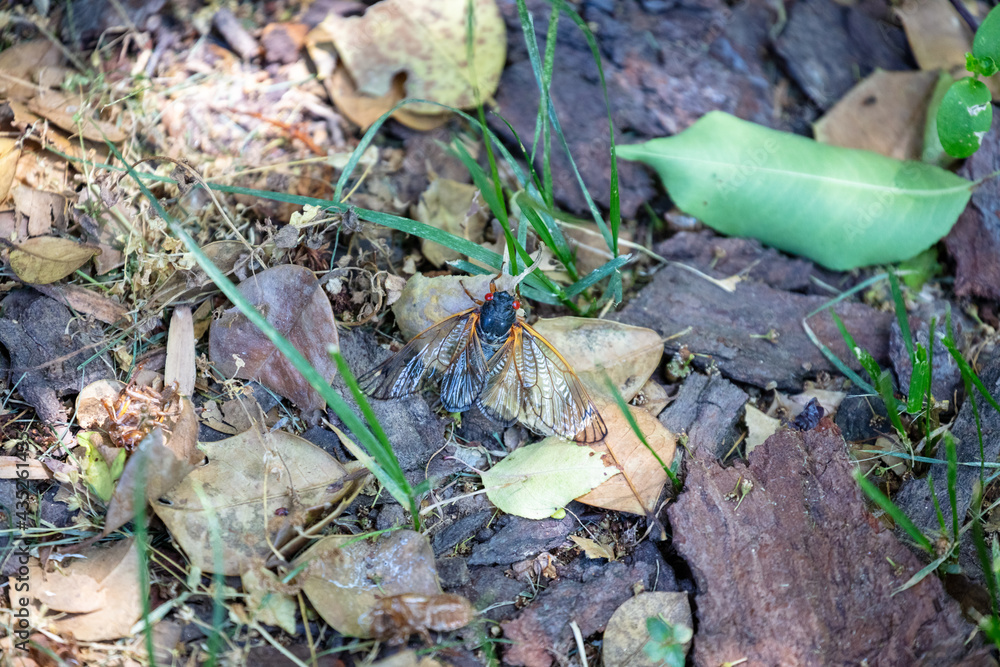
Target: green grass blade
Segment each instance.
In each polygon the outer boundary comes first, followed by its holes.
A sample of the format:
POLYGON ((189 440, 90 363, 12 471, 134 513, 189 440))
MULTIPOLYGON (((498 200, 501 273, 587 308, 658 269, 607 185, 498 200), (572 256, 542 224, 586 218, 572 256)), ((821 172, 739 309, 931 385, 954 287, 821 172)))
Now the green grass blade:
POLYGON ((915 365, 915 352, 905 304, 899 285, 897 277, 894 271, 889 271, 888 274, 890 289, 894 303, 896 316, 900 327, 903 340, 912 363, 915 365))
POLYGON ((929 553, 933 554, 934 550, 931 542, 905 514, 901 509, 858 470, 854 470, 854 476, 857 482, 867 496, 887 513, 895 522, 900 527, 913 539, 916 544, 929 553))
POLYGON ((150 601, 149 546, 149 537, 146 524, 146 509, 147 505, 145 480, 147 480, 146 457, 140 457, 140 465, 137 471, 137 479, 142 481, 136 484, 133 491, 133 506, 135 510, 135 515, 133 520, 135 541, 139 564, 139 588, 141 596, 145 648, 149 657, 151 667, 155 667, 153 629, 150 619, 151 608, 150 601))
POLYGON ((577 295, 607 276, 616 273, 620 279, 620 274, 616 271, 631 259, 631 254, 627 255, 621 255, 609 261, 569 287, 564 292, 571 297, 577 295))
POLYGON ((946 451, 947 463, 947 486, 952 517, 953 533, 953 540, 957 543, 959 535, 959 523, 957 493, 957 450, 954 438, 950 432, 945 434, 944 439, 946 451))
MULTIPOLYGON (((167 224, 173 233, 182 241, 201 268, 226 297, 262 332, 302 375, 305 380, 319 393, 348 428, 369 452, 379 452, 380 443, 342 398, 293 345, 286 340, 253 306, 236 287, 203 252, 194 240, 163 208, 132 167, 124 163, 127 170, 155 211, 167 224)), ((378 469, 370 470, 401 505, 410 506, 412 491, 398 463, 394 470, 378 469)), ((108 143, 109 149, 118 159, 124 162, 115 145, 108 143)))
POLYGON ((679 479, 667 464, 663 461, 655 450, 651 447, 646 439, 644 434, 636 421, 623 397, 614 382, 605 373, 604 377, 605 385, 609 392, 614 398, 619 409, 628 422, 630 428, 640 441, 654 457, 670 479, 673 485, 675 491, 679 491, 681 487, 679 479))

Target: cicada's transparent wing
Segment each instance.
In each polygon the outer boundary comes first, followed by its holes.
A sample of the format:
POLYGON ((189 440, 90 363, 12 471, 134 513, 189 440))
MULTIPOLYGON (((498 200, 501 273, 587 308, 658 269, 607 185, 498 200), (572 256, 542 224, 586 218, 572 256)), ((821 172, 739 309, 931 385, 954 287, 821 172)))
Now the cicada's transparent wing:
MULTIPOLYGON (((447 318, 425 330, 416 336, 396 354, 358 379, 359 385, 364 392, 377 399, 398 398, 418 391, 424 383, 448 372, 456 358, 461 357, 476 337, 475 330, 479 315, 475 307, 447 318)), ((450 381, 454 385, 460 384, 460 377, 452 377, 450 381)), ((475 346, 478 350, 478 340, 475 346)))
POLYGON ((470 408, 482 391, 487 372, 486 361, 476 329, 477 317, 473 317, 468 324, 467 343, 458 345, 441 379, 440 396, 443 407, 450 412, 462 412, 470 408))
POLYGON ((521 410, 523 389, 515 359, 515 350, 519 347, 520 329, 515 325, 503 345, 494 353, 489 362, 485 384, 477 401, 478 408, 490 419, 503 427, 509 426, 518 420, 521 410))
POLYGON ((512 337, 517 339, 517 344, 512 353, 522 387, 522 420, 526 425, 543 431, 548 430, 555 434, 584 443, 601 441, 607 434, 606 426, 583 385, 566 360, 539 334, 527 324, 520 322, 515 325, 512 337))

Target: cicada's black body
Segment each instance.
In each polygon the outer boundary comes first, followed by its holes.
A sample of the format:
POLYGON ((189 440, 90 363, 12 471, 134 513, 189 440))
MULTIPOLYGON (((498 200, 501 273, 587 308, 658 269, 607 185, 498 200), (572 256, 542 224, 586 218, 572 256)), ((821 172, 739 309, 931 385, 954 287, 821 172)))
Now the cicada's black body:
POLYGON ((516 295, 498 290, 491 283, 491 291, 479 305, 451 316, 418 334, 397 354, 359 378, 359 384, 365 392, 378 399, 398 398, 419 390, 426 382, 440 378, 441 405, 450 412, 463 412, 476 405, 492 420, 503 427, 520 420, 533 429, 546 431, 582 442, 597 442, 607 434, 606 427, 583 386, 564 358, 519 315, 520 304, 516 295))

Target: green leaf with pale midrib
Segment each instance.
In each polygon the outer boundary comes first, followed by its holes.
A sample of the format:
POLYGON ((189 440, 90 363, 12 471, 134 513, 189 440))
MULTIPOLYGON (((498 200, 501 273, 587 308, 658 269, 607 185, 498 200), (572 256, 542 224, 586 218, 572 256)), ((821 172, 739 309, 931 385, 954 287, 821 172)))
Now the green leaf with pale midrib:
POLYGON ((970 198, 972 182, 939 168, 916 162, 903 162, 870 152, 831 146, 743 121, 722 112, 711 112, 677 136, 619 148, 619 157, 644 162, 657 170, 678 207, 722 233, 756 238, 777 248, 807 257, 834 270, 906 260, 932 245, 949 231, 970 198))

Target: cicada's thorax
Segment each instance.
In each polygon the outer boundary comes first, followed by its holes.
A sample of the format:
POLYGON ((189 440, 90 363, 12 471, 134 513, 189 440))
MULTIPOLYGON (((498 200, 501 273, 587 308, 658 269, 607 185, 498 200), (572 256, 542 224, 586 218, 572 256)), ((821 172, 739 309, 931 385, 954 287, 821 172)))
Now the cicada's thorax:
POLYGON ((493 355, 506 341, 517 318, 517 311, 515 307, 515 297, 507 292, 498 291, 492 294, 492 299, 485 301, 481 308, 480 317, 476 325, 477 331, 485 358, 489 360, 493 355))

